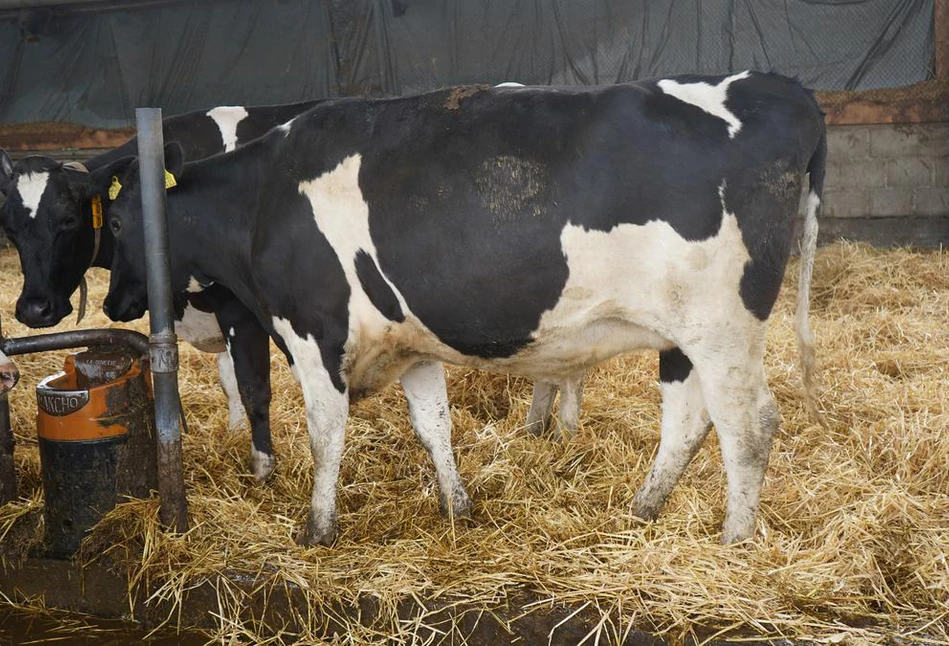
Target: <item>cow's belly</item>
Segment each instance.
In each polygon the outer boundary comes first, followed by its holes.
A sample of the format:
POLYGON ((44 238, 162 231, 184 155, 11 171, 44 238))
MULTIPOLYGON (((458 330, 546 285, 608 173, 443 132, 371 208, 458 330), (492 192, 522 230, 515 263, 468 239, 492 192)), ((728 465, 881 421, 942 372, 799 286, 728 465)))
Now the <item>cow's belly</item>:
POLYGON ((219 353, 226 350, 225 342, 216 318, 213 314, 201 311, 187 303, 181 319, 175 321, 175 330, 177 335, 201 351, 212 353, 219 353))
POLYGON ((513 356, 493 359, 465 355, 443 343, 414 318, 400 324, 390 323, 377 327, 362 326, 359 334, 360 342, 351 344, 344 363, 353 399, 375 392, 394 381, 411 366, 420 361, 431 360, 554 382, 573 376, 618 354, 641 349, 669 349, 675 344, 646 327, 612 316, 589 318, 574 326, 543 330, 530 345, 513 356))

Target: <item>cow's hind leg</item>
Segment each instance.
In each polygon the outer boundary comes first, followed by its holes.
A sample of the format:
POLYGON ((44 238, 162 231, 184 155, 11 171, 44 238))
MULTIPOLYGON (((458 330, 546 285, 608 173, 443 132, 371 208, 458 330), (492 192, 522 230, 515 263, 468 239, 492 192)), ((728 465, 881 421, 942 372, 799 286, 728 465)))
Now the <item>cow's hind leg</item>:
MULTIPOLYGON (((276 462, 273 453, 269 413, 271 400, 269 336, 252 313, 236 298, 229 296, 214 303, 215 314, 223 332, 226 344, 227 364, 233 368, 233 374, 239 397, 238 402, 229 401, 232 414, 236 405, 246 410, 252 436, 250 465, 252 474, 260 481, 264 481, 272 474, 276 462)), ((222 383, 226 382, 222 370, 222 383)))
POLYGON ((529 432, 536 436, 541 436, 549 430, 552 417, 552 411, 557 390, 557 386, 552 383, 541 381, 534 381, 532 400, 525 425, 529 432))
POLYGON ((774 435, 780 422, 780 414, 766 382, 763 364, 764 336, 763 332, 745 343, 732 344, 733 355, 725 356, 720 350, 703 360, 695 358, 703 393, 718 436, 727 477, 727 504, 722 539, 723 544, 737 542, 753 537, 760 496, 774 435))
POLYGON ((569 438, 576 434, 579 424, 579 415, 581 406, 584 374, 580 373, 557 384, 541 381, 535 381, 532 401, 525 426, 533 435, 540 436, 552 430, 552 411, 555 397, 560 391, 560 405, 557 418, 557 427, 554 431, 554 439, 569 438))
POLYGON ((662 412, 660 445, 651 469, 643 485, 637 493, 634 502, 634 514, 646 520, 652 520, 657 516, 669 496, 706 437, 711 427, 698 376, 690 360, 677 348, 660 353, 660 379, 662 391, 662 412))
POLYGON ((458 473, 451 446, 451 421, 443 366, 436 362, 421 362, 411 367, 401 378, 401 383, 407 398, 413 427, 422 443, 428 451, 434 463, 439 483, 441 512, 446 515, 466 516, 470 514, 471 502, 458 473))

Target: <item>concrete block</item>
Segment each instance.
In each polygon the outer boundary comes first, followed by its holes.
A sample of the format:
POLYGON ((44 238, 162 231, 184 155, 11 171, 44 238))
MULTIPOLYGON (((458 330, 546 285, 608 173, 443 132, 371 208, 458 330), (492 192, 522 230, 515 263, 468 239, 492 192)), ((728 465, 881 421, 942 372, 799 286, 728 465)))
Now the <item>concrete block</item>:
POLYGON ((887 125, 870 126, 870 155, 874 158, 925 157, 949 157, 949 123, 927 123, 923 124, 887 125))
POLYGON ((913 188, 907 187, 887 187, 883 188, 869 188, 870 208, 868 214, 874 216, 905 216, 913 213, 913 188))
POLYGON ((885 168, 886 185, 894 187, 919 187, 932 185, 934 160, 923 158, 899 158, 886 161, 885 168))
POLYGON ((885 171, 886 161, 882 159, 857 159, 852 160, 832 160, 828 163, 825 179, 825 186, 836 188, 854 188, 881 187, 885 185, 885 171))
POLYGON ((944 216, 949 215, 949 186, 943 186, 941 187, 919 187, 914 190, 913 201, 913 205, 914 213, 919 215, 934 216, 944 216))
POLYGON ((869 156, 870 146, 870 130, 867 126, 857 125, 848 126, 830 126, 827 130, 828 160, 833 161, 856 159, 863 159, 869 156))
POLYGON ((862 189, 829 189, 824 189, 821 211, 822 217, 837 218, 862 217, 869 214, 869 203, 867 191, 862 189))

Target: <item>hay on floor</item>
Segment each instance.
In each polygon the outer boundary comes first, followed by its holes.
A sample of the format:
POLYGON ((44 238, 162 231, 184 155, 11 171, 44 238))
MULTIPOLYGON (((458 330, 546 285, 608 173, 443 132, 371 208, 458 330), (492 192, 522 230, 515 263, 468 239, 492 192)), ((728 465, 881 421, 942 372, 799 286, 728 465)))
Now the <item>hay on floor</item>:
MULTIPOLYGON (((273 352, 273 427, 278 466, 272 481, 259 486, 248 473, 249 433, 228 431, 226 401, 217 383, 214 358, 182 344, 181 389, 191 430, 184 440, 184 469, 193 529, 182 537, 160 531, 156 499, 120 504, 87 539, 87 553, 132 574, 133 594, 178 599, 186 588, 209 579, 220 589, 219 638, 259 641, 281 630, 246 619, 241 594, 219 576, 224 572, 265 573, 308 589, 314 613, 309 629, 318 630, 319 609, 366 595, 377 597, 383 612, 371 627, 351 621, 349 643, 380 643, 418 630, 395 616, 396 603, 409 598, 462 601, 492 612, 523 591, 555 603, 594 608, 603 616, 596 635, 610 643, 632 623, 681 637, 701 627, 741 627, 756 633, 852 643, 884 643, 891 635, 907 642, 949 643, 949 417, 949 254, 875 250, 842 242, 818 252, 811 317, 817 338, 821 404, 829 429, 811 423, 804 409, 792 323, 797 267, 793 260, 770 329, 766 365, 784 420, 773 447, 754 544, 746 547, 718 545, 725 495, 724 473, 714 433, 700 451, 657 522, 646 524, 630 516, 631 502, 658 445, 660 404, 655 352, 620 357, 594 370, 587 381, 579 435, 564 445, 531 437, 521 429, 531 394, 525 380, 458 368, 448 370, 455 445, 460 471, 476 504, 474 523, 450 523, 439 515, 433 466, 409 426, 407 407, 397 385, 352 407, 339 487, 339 540, 333 548, 301 549, 292 539, 305 517, 312 476, 300 391, 279 354, 273 352)), ((36 381, 60 368, 63 352, 17 358, 24 378, 12 396, 22 499, 0 509, 1 553, 6 559, 25 538, 20 523, 33 523, 42 502, 34 427, 36 381)), ((20 280, 16 254, 0 252, 0 304, 6 335, 31 334, 12 317, 20 280)), ((106 292, 108 275, 98 269, 89 273, 92 310, 106 292)), ((96 310, 84 325, 111 325, 96 310)))

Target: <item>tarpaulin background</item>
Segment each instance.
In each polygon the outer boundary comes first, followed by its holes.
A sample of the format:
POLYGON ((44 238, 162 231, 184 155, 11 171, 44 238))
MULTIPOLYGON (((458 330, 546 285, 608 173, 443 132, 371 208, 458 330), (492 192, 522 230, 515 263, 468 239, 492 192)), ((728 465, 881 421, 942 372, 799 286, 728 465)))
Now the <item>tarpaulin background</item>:
POLYGON ((0 15, 0 123, 63 121, 108 128, 132 125, 136 106, 158 106, 168 115, 217 105, 266 104, 351 94, 406 94, 459 83, 602 84, 680 73, 726 73, 752 68, 794 75, 816 90, 865 89, 906 85, 931 78, 933 54, 933 0, 195 0, 161 5, 33 15, 27 29, 36 39, 28 42, 15 14, 0 15))

